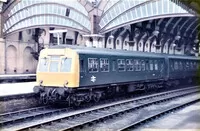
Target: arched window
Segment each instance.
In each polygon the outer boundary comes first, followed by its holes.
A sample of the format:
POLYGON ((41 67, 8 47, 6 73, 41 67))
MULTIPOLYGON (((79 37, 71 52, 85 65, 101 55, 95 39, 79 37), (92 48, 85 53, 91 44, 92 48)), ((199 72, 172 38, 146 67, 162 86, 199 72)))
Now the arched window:
POLYGON ((119 45, 119 40, 117 40, 117 45, 119 45))
POLYGON ((125 46, 127 46, 127 41, 125 41, 125 46))
POLYGON ((148 43, 146 43, 146 48, 148 48, 148 43))
POLYGON ((111 39, 109 39, 109 44, 111 44, 111 39))
POLYGON ((139 47, 142 47, 142 42, 140 42, 139 45, 139 47))

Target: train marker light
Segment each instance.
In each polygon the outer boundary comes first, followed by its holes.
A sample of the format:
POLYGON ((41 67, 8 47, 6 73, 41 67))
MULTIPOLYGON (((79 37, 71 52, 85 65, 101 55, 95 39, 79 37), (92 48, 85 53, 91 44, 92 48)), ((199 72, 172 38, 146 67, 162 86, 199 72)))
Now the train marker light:
POLYGON ((43 80, 40 80, 39 83, 40 86, 42 86, 43 82, 43 80))

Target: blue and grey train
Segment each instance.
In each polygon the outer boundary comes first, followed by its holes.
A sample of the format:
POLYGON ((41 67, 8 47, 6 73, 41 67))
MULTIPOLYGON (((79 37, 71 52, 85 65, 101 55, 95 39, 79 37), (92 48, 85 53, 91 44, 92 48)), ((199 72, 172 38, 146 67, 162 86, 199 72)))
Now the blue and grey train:
POLYGON ((35 92, 40 94, 42 100, 54 101, 61 100, 65 100, 72 103, 79 103, 82 101, 88 101, 93 100, 98 101, 102 97, 107 95, 132 92, 138 90, 158 89, 173 86, 177 86, 181 84, 189 84, 194 82, 197 77, 197 72, 200 59, 193 56, 176 55, 160 54, 156 53, 140 52, 121 50, 95 48, 91 48, 78 46, 70 46, 60 45, 41 50, 37 71, 37 84, 34 88, 35 92))

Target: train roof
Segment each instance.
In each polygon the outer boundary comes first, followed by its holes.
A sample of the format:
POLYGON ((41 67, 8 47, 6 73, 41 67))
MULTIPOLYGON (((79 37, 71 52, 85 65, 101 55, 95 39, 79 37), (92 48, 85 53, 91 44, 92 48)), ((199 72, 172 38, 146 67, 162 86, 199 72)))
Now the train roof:
POLYGON ((69 48, 74 50, 79 54, 89 54, 102 55, 119 56, 126 56, 147 57, 162 58, 169 57, 167 58, 184 59, 189 59, 198 60, 196 59, 200 60, 198 57, 182 55, 174 55, 166 54, 162 54, 147 52, 130 51, 126 50, 109 49, 105 48, 97 48, 81 46, 67 45, 58 45, 49 47, 51 49, 58 49, 69 48))

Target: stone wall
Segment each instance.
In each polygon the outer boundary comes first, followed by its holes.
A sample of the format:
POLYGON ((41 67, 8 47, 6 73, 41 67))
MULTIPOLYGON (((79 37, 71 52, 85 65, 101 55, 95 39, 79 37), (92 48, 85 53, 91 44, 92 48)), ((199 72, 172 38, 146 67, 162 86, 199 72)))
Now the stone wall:
POLYGON ((35 44, 27 43, 23 43, 18 41, 2 40, 0 42, 0 74, 12 74, 31 73, 35 73, 36 71, 37 64, 37 60, 34 59, 31 53, 32 51, 33 53, 36 49, 35 44))

